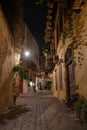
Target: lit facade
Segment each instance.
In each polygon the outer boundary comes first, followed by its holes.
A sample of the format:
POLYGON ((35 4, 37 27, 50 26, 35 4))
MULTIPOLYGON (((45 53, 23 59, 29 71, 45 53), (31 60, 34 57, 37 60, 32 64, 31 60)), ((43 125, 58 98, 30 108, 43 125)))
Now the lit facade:
POLYGON ((86 98, 87 98, 87 85, 86 87, 87 81, 86 71, 87 69, 87 61, 86 63, 87 55, 87 35, 86 37, 87 29, 86 17, 87 7, 87 2, 82 0, 74 0, 73 2, 69 0, 64 2, 65 1, 60 2, 56 1, 51 3, 48 10, 48 17, 46 25, 47 25, 46 30, 46 35, 45 40, 47 44, 47 49, 49 50, 44 51, 47 53, 46 60, 46 72, 53 75, 53 89, 52 87, 53 94, 61 100, 68 102, 71 100, 72 95, 78 93, 82 96, 86 98), (52 16, 52 20, 50 19, 51 17, 49 16, 52 16))
POLYGON ((29 77, 30 83, 32 81, 34 85, 32 86, 36 86, 36 78, 37 80, 36 76, 38 72, 39 68, 39 47, 35 39, 31 33, 29 29, 25 23, 25 30, 24 43, 22 51, 22 55, 21 56, 23 65, 27 67, 29 73, 29 77))
POLYGON ((9 5, 9 1, 7 0, 5 1, 1 1, 0 4, 0 101, 0 112, 3 111, 4 111, 13 105, 13 77, 14 79, 13 66, 14 66, 16 62, 15 61, 15 49, 22 46, 22 35, 21 31, 22 27, 22 22, 23 24, 22 17, 22 1, 18 0, 17 1, 13 0, 12 0, 9 5), (13 9, 14 7, 17 7, 14 12, 13 9), (10 4, 13 6, 10 9, 10 4), (20 9, 20 14, 19 12, 20 9), (20 38, 21 35, 21 40, 20 38), (8 9, 8 13, 7 11, 8 9), (16 22, 15 20, 16 18, 16 22), (20 27, 21 25, 21 29, 20 27), (20 29, 20 33, 19 31, 20 29))

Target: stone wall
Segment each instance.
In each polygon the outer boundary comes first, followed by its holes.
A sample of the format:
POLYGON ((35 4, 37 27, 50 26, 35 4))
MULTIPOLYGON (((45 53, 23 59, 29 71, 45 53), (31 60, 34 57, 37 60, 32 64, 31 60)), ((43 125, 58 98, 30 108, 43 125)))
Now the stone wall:
POLYGON ((85 4, 81 10, 80 13, 74 13, 73 15, 73 19, 74 23, 73 21, 75 35, 76 37, 76 44, 75 48, 76 48, 74 51, 75 68, 75 79, 76 89, 78 93, 79 91, 80 95, 82 95, 87 98, 87 1, 85 1, 85 4))
MULTIPOLYGON (((85 1, 85 3, 81 9, 79 13, 79 11, 73 12, 72 18, 73 24, 73 30, 75 39, 74 46, 73 60, 74 64, 74 80, 76 81, 73 81, 74 86, 73 87, 75 88, 75 92, 79 92, 78 93, 86 98, 87 98, 87 1, 85 1)), ((66 51, 69 46, 71 42, 71 40, 72 39, 68 38, 65 40, 65 44, 61 43, 64 41, 60 40, 59 41, 57 48, 57 55, 65 61, 62 62, 62 82, 63 88, 64 89, 60 90, 60 84, 59 77, 60 79, 59 75, 58 76, 57 78, 58 82, 58 90, 55 89, 55 80, 53 81, 54 91, 54 95, 60 99, 62 100, 62 99, 66 100, 66 91, 67 85, 66 76, 67 78, 66 74, 66 70, 65 59, 66 51), (61 56, 61 52, 63 52, 62 56, 62 58, 61 56), (63 48, 63 51, 62 50, 63 48)), ((58 74, 59 74, 59 68, 60 65, 58 63, 57 68, 55 67, 54 72, 55 74, 55 69, 56 69, 58 70, 58 74)))
POLYGON ((7 22, 0 6, 0 111, 4 111, 5 110, 13 104, 13 100, 12 96, 13 98, 12 94, 13 96, 12 85, 12 76, 13 78, 12 68, 14 64, 14 49, 13 38, 9 30, 7 22))
POLYGON ((20 57, 21 50, 23 43, 24 28, 23 25, 23 0, 12 0, 10 3, 9 0, 1 0, 0 3, 0 111, 3 111, 10 107, 13 103, 13 79, 14 75, 12 71, 13 66, 17 63, 17 65, 19 60, 18 58, 20 57), (19 49, 20 51, 16 52, 16 49, 19 49))

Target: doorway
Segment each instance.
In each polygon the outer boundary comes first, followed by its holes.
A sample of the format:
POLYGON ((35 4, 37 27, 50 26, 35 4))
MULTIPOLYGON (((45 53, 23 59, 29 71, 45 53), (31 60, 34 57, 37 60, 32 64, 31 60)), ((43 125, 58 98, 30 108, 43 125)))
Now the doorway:
POLYGON ((75 92, 74 85, 74 73, 73 60, 73 49, 69 47, 66 52, 65 58, 66 68, 66 85, 67 83, 66 89, 66 93, 67 105, 69 106, 71 102, 71 97, 74 93, 75 92))

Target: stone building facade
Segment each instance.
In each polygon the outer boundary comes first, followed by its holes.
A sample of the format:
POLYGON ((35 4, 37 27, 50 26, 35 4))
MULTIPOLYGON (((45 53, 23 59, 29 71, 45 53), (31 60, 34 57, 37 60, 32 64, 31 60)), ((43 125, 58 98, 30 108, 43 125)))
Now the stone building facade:
MULTIPOLYGON (((4 111, 13 105, 13 77, 14 75, 12 70, 14 65, 15 65, 15 49, 18 48, 19 48, 19 45, 17 44, 15 44, 18 39, 18 42, 20 38, 18 36, 16 39, 16 36, 18 32, 17 29, 15 33, 15 28, 17 24, 18 31, 19 29, 21 30, 20 26, 19 27, 17 22, 16 24, 15 17, 16 19, 16 15, 15 13, 17 12, 11 12, 15 10, 12 10, 12 6, 14 9, 16 3, 15 2, 17 1, 12 0, 9 4, 8 0, 7 1, 3 1, 1 0, 0 3, 0 112, 3 111, 4 111)), ((17 21, 21 21, 21 22, 20 24, 19 22, 19 26, 21 24, 21 26, 22 28, 22 17, 21 19, 22 15, 21 17, 20 15, 21 20, 20 19, 17 21)), ((21 49, 22 43, 22 38, 19 43, 20 43, 20 49, 21 49)), ((19 10, 19 4, 17 3, 18 7, 19 10)), ((21 33, 20 31, 21 39, 22 37, 21 33)), ((17 9, 15 11, 19 12, 17 10, 17 9)), ((17 17, 18 19, 18 16, 17 17)))
POLYGON ((38 70, 39 66, 39 47, 35 39, 29 29, 27 25, 25 23, 25 29, 24 42, 23 48, 22 52, 23 50, 22 57, 26 62, 27 58, 25 55, 25 52, 28 51, 29 53, 28 61, 32 64, 27 64, 30 65, 32 68, 34 64, 38 70))
POLYGON ((70 1, 66 0, 67 1, 58 2, 58 1, 51 3, 50 7, 49 5, 48 16, 49 16, 47 21, 46 34, 45 40, 48 46, 49 43, 48 51, 50 52, 46 58, 46 64, 47 68, 46 69, 48 72, 49 73, 53 75, 53 94, 61 100, 63 100, 69 102, 71 99, 72 95, 77 94, 77 93, 86 98, 87 98, 87 85, 86 87, 87 81, 87 74, 86 76, 87 64, 86 60, 87 58, 87 21, 86 23, 87 15, 86 16, 87 8, 87 2, 83 0, 73 0, 75 1, 69 0, 70 1), (50 19, 52 16, 53 20, 50 19), (50 59, 49 57, 50 54, 50 59), (56 7, 56 11, 55 9, 56 7), (50 64, 49 62, 50 60, 50 64))
POLYGON ((74 13, 73 16, 73 27, 75 32, 76 42, 77 46, 73 47, 75 48, 74 51, 74 60, 76 64, 75 69, 75 79, 77 91, 82 95, 87 98, 87 74, 86 76, 87 70, 87 21, 86 23, 87 17, 87 1, 84 1, 84 3, 81 8, 79 13, 74 13))
POLYGON ((0 111, 5 110, 5 108, 11 105, 12 105, 12 81, 11 83, 12 77, 12 68, 14 64, 14 47, 12 43, 13 43, 13 39, 12 35, 9 30, 7 23, 7 22, 1 9, 1 6, 0 9, 0 26, 1 24, 0 29, 0 101, 1 99, 0 107, 0 111))
POLYGON ((23 46, 21 58, 22 58, 22 64, 27 68, 29 75, 29 79, 31 83, 31 80, 34 84, 33 87, 35 85, 36 87, 36 81, 37 83, 36 78, 37 80, 36 76, 39 70, 39 56, 40 50, 39 52, 39 47, 35 39, 29 29, 27 25, 25 23, 25 30, 24 41, 24 45, 23 46), (29 54, 27 57, 25 54, 27 51, 29 54))

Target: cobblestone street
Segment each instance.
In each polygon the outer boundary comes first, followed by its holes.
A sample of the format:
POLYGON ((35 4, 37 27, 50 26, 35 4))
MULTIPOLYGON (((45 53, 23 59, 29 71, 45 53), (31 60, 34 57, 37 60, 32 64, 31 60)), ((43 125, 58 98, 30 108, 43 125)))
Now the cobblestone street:
POLYGON ((37 92, 35 93, 29 93, 25 95, 20 95, 17 99, 17 103, 16 107, 13 108, 7 112, 5 112, 2 114, 0 114, 0 130, 86 130, 86 129, 83 125, 82 127, 78 119, 76 119, 75 114, 74 116, 73 112, 69 111, 67 107, 57 99, 51 95, 47 92, 37 92))

